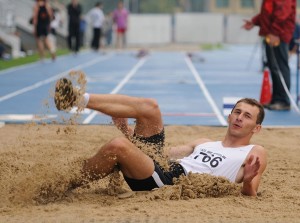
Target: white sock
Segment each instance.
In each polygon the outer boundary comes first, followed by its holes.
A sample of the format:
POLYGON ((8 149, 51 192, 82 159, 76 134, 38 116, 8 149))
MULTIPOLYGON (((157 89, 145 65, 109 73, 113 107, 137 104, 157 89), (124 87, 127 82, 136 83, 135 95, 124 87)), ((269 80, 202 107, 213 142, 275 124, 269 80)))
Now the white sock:
POLYGON ((91 94, 85 93, 83 95, 83 107, 85 108, 87 105, 89 101, 90 95, 91 94))

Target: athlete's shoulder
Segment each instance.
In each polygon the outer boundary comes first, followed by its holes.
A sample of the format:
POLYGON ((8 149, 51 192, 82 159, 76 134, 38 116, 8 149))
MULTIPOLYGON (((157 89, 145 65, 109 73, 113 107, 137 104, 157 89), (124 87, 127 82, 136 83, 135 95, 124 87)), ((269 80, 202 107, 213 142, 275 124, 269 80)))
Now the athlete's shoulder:
POLYGON ((266 150, 263 146, 259 145, 255 145, 252 147, 252 151, 255 152, 266 152, 266 150))
POLYGON ((259 157, 263 159, 266 159, 267 155, 267 151, 266 150, 263 146, 259 145, 254 145, 249 153, 249 155, 254 155, 259 157))

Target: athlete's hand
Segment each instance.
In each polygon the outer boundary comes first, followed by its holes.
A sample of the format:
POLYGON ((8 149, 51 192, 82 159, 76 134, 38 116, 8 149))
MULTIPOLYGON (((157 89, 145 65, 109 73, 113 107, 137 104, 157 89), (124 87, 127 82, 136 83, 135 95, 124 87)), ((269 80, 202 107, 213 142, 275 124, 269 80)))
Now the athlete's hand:
POLYGON ((244 167, 244 175, 243 182, 246 183, 250 183, 254 177, 258 174, 258 170, 259 170, 261 164, 258 156, 251 155, 246 162, 245 166, 244 167))

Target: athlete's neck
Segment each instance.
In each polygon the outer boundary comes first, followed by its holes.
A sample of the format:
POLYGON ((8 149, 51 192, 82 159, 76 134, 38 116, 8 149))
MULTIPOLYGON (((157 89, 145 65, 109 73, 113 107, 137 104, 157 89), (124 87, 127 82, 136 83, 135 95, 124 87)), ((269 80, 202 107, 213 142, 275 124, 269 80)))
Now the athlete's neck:
POLYGON ((250 138, 247 137, 243 138, 233 136, 229 136, 227 133, 224 139, 223 138, 222 145, 225 147, 231 147, 233 148, 238 147, 245 146, 250 144, 250 138))

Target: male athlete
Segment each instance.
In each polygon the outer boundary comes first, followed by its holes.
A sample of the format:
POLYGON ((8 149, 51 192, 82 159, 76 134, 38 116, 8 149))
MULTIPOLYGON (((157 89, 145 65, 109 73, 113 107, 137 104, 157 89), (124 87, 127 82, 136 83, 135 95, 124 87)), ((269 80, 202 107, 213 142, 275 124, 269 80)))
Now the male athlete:
POLYGON ((228 118, 228 127, 224 140, 215 142, 208 139, 198 139, 186 145, 170 148, 169 158, 178 161, 172 163, 169 169, 162 168, 153 158, 143 152, 137 145, 144 144, 145 146, 152 145, 158 153, 163 149, 165 136, 163 123, 159 107, 155 99, 133 97, 122 95, 100 94, 85 94, 81 96, 76 95, 71 82, 64 77, 56 82, 55 104, 58 110, 67 110, 79 103, 85 107, 98 111, 111 116, 117 128, 123 133, 125 137, 116 137, 101 147, 95 155, 84 162, 82 172, 83 178, 73 185, 76 187, 93 180, 97 180, 110 174, 117 165, 131 189, 135 191, 148 190, 173 184, 172 179, 190 173, 207 173, 216 176, 222 176, 235 183, 242 183, 242 194, 256 197, 261 177, 267 165, 267 157, 265 149, 261 146, 249 144, 251 137, 260 131, 262 122, 264 118, 264 109, 256 100, 247 98, 242 99, 237 102, 228 118), (127 118, 134 118, 136 122, 135 129, 131 128, 128 124, 127 118))

